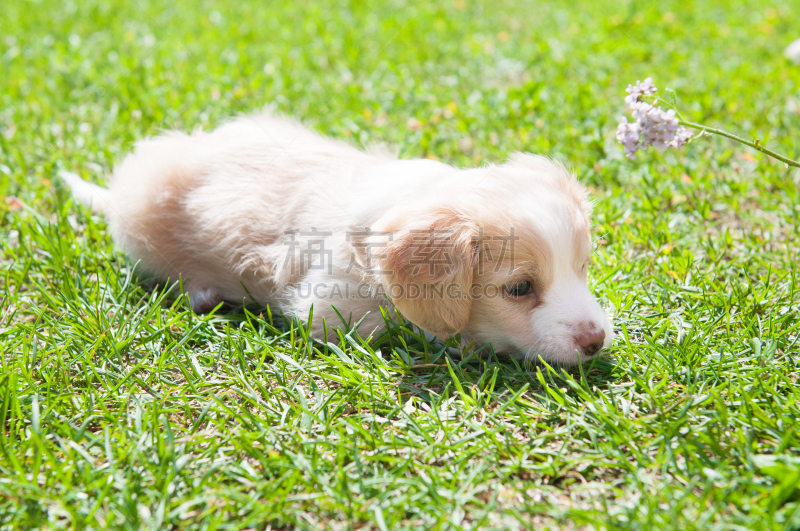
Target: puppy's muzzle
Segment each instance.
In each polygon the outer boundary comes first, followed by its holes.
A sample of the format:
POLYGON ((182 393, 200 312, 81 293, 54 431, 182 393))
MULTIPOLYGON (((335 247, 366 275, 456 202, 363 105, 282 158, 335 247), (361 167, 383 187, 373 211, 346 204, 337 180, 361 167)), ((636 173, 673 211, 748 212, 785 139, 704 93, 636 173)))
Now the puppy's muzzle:
POLYGON ((576 335, 575 340, 578 345, 582 350, 583 354, 587 356, 593 356, 603 348, 606 335, 605 330, 597 324, 593 323, 586 323, 581 327, 581 331, 576 335))

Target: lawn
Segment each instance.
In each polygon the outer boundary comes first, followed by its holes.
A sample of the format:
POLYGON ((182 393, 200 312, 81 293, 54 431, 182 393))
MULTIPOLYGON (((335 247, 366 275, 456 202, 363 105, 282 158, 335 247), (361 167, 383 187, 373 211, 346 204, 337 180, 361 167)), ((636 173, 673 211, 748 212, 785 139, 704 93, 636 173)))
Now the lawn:
POLYGON ((629 162, 614 137, 627 84, 652 75, 658 87, 675 89, 686 118, 755 139, 796 159, 800 154, 800 67, 788 63, 781 51, 800 34, 800 15, 794 1, 653 0, 362 2, 84 1, 4 0, 0 25, 0 529, 613 529, 800 529, 800 366, 800 288, 797 268, 800 239, 800 172, 723 138, 704 138, 665 154, 649 151, 629 162), (596 198, 591 288, 615 314, 616 342, 602 358, 580 369, 520 365, 499 355, 457 357, 398 325, 386 336, 368 338, 351 332, 323 343, 310 339, 306 330, 265 309, 226 309, 214 315, 194 315, 184 298, 149 284, 111 241, 105 221, 77 204, 55 176, 66 169, 98 183, 137 140, 169 128, 206 128, 271 103, 327 134, 361 145, 387 142, 407 157, 431 157, 464 167, 500 160, 517 149, 555 156, 571 165, 596 198))

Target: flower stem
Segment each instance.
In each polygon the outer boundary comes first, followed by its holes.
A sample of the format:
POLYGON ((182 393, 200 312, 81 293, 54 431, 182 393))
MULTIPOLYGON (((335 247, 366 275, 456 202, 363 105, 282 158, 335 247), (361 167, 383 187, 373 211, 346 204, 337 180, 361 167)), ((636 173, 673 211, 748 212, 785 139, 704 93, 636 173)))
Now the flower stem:
POLYGON ((684 126, 719 135, 726 137, 753 148, 765 154, 781 161, 788 165, 796 167, 800 167, 800 162, 787 158, 763 146, 756 140, 754 143, 720 129, 705 126, 684 120, 680 120, 679 123, 684 126))

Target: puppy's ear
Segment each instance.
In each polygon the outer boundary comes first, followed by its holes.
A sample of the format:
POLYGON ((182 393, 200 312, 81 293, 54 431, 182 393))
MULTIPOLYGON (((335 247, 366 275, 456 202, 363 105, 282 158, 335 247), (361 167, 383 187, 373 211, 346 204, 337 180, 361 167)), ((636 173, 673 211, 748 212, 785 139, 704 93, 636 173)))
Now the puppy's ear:
POLYGON ((474 222, 449 207, 442 207, 418 212, 401 214, 382 226, 382 230, 391 235, 383 251, 374 253, 377 262, 379 279, 386 293, 400 312, 417 326, 442 338, 455 334, 462 330, 468 322, 472 303, 470 293, 477 256, 478 227, 474 222))

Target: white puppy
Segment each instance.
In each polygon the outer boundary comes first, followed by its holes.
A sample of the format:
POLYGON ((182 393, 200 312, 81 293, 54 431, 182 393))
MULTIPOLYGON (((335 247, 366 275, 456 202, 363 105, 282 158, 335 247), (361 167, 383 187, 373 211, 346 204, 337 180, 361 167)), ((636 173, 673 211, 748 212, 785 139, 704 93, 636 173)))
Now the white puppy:
POLYGON ((591 248, 589 225, 590 206, 583 188, 563 166, 539 155, 515 154, 503 165, 464 170, 431 160, 400 160, 385 153, 367 152, 313 133, 295 121, 264 114, 239 118, 211 132, 171 133, 137 143, 135 151, 116 167, 106 190, 70 174, 63 174, 77 198, 107 215, 114 238, 141 266, 164 280, 182 279, 194 311, 208 311, 222 301, 265 304, 303 320, 313 307, 313 332, 321 337, 325 329, 343 326, 341 318, 354 324, 366 315, 360 329, 363 335, 386 326, 380 308, 396 308, 409 321, 440 338, 461 333, 463 343, 492 344, 495 350, 520 358, 572 364, 589 359, 612 340, 611 322, 585 284, 591 248))

